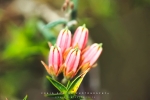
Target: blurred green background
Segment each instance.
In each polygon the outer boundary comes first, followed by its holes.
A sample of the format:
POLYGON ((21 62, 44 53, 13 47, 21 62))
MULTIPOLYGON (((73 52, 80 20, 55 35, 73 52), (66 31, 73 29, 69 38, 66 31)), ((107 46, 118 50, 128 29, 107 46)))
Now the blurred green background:
MULTIPOLYGON (((106 91, 110 94, 104 95, 99 95, 101 96, 94 100, 99 100, 100 97, 102 100, 150 100, 150 67, 150 7, 150 0, 78 0, 77 17, 77 21, 80 23, 76 27, 85 23, 89 30, 90 37, 93 42, 104 43, 103 47, 104 49, 98 63, 99 65, 95 68, 91 70, 88 76, 89 78, 84 79, 89 81, 87 88, 92 88, 86 90, 99 91, 106 91), (98 75, 93 77, 92 74, 98 75), (98 81, 94 81, 95 78, 98 81), (94 84, 99 83, 96 85, 94 84)), ((66 18, 63 11, 61 11, 61 7, 64 1, 62 0, 0 0, 0 100, 5 100, 5 96, 10 100, 21 100, 27 93, 30 100, 52 100, 44 97, 41 93, 45 91, 45 77, 46 73, 44 68, 40 61, 42 60, 46 62, 48 54, 49 48, 47 44, 48 41, 52 41, 54 44, 55 39, 63 25, 59 25, 55 27, 50 30, 43 29, 43 25, 49 22, 57 20, 61 18, 66 18)))

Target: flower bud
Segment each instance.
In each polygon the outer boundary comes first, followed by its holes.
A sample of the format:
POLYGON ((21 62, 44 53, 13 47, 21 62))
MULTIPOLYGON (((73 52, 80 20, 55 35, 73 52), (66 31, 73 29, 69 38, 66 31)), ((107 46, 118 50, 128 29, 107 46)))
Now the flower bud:
POLYGON ((62 68, 61 70, 62 60, 62 53, 59 47, 53 46, 51 46, 49 54, 48 63, 48 67, 43 61, 42 63, 46 69, 49 74, 53 76, 56 76, 61 72, 62 68))
POLYGON ((65 11, 67 7, 67 3, 65 2, 62 7, 62 10, 65 11))
POLYGON ((64 76, 68 78, 72 78, 76 73, 77 69, 79 65, 81 51, 77 48, 73 49, 71 49, 68 54, 64 63, 64 69, 65 67, 64 76))
POLYGON ((70 2, 70 8, 73 9, 74 9, 74 3, 72 2, 70 2))
POLYGON ((78 46, 78 48, 82 50, 86 45, 88 38, 88 30, 85 26, 84 24, 83 26, 79 26, 76 30, 73 37, 72 44, 73 47, 78 46))
POLYGON ((89 67, 93 66, 99 57, 102 51, 102 43, 99 44, 95 43, 92 45, 85 51, 83 53, 81 56, 80 64, 82 68, 83 65, 84 66, 89 67))
POLYGON ((56 45, 60 47, 62 52, 63 53, 64 53, 66 49, 70 47, 71 43, 71 34, 70 29, 69 31, 66 27, 65 29, 62 29, 59 34, 57 40, 56 45))

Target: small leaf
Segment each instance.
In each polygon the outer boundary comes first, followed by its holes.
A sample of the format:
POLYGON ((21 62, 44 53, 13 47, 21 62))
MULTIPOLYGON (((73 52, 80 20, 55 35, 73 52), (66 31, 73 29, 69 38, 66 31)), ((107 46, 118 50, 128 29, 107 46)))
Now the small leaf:
POLYGON ((52 97, 59 100, 64 100, 64 94, 45 94, 46 97, 52 97))
POLYGON ((63 19, 62 19, 48 23, 45 27, 46 28, 52 28, 59 24, 66 24, 67 22, 67 20, 63 19))
POLYGON ((23 100, 27 100, 28 96, 26 95, 23 100))
POLYGON ((45 77, 58 89, 61 93, 66 93, 67 90, 66 87, 57 81, 48 76, 45 77))
POLYGON ((89 70, 89 67, 85 72, 80 75, 75 79, 73 81, 68 87, 67 89, 69 94, 75 94, 79 87, 84 77, 89 70))

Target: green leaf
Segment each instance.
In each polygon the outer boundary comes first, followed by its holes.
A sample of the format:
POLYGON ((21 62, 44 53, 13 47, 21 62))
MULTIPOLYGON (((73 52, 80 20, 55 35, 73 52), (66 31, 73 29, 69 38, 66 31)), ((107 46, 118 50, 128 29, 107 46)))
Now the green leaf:
POLYGON ((23 100, 27 100, 28 96, 26 95, 23 100))
POLYGON ((77 91, 84 77, 89 70, 88 68, 85 72, 80 75, 75 79, 73 81, 68 87, 67 89, 69 94, 75 94, 77 91))
POLYGON ((56 26, 57 25, 62 24, 66 24, 67 22, 67 20, 65 19, 62 19, 48 23, 45 27, 46 28, 52 28, 56 26))
POLYGON ((64 100, 64 94, 45 94, 46 97, 52 97, 59 100, 64 100))
POLYGON ((70 79, 67 84, 67 89, 70 85, 70 79))
POLYGON ((66 93, 67 91, 66 87, 57 81, 48 76, 45 77, 58 89, 61 93, 66 93))

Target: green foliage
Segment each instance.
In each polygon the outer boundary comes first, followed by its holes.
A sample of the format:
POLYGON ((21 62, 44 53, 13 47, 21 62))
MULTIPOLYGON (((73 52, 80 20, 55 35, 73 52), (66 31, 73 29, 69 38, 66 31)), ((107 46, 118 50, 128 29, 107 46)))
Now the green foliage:
POLYGON ((77 91, 79 87, 82 82, 84 77, 88 71, 90 69, 87 70, 83 73, 74 79, 71 83, 69 81, 69 85, 66 86, 68 87, 67 90, 70 95, 71 94, 76 94, 77 91))
POLYGON ((58 89, 61 93, 65 93, 67 91, 66 87, 57 81, 48 76, 45 77, 58 89))
POLYGON ((9 33, 10 33, 8 37, 9 38, 7 42, 6 40, 6 45, 4 50, 3 50, 1 55, 2 59, 12 59, 14 58, 20 60, 18 59, 23 59, 31 55, 38 54, 42 53, 43 55, 46 50, 42 45, 45 44, 46 41, 42 41, 40 35, 37 30, 36 23, 37 21, 34 19, 30 19, 29 21, 28 19, 22 27, 19 27, 14 24, 10 24, 10 26, 8 28, 9 33))
MULTIPOLYGON (((68 82, 66 87, 57 81, 48 76, 47 75, 47 79, 60 91, 60 94, 46 94, 45 96, 49 97, 53 97, 57 98, 58 97, 63 97, 60 99, 64 100, 64 98, 67 100, 71 100, 72 97, 72 100, 74 96, 77 96, 75 95, 78 89, 82 82, 84 77, 87 73, 89 70, 88 68, 86 71, 77 77, 71 82, 70 83, 70 79, 68 82)), ((84 98, 82 96, 78 98, 79 100, 84 98)))

